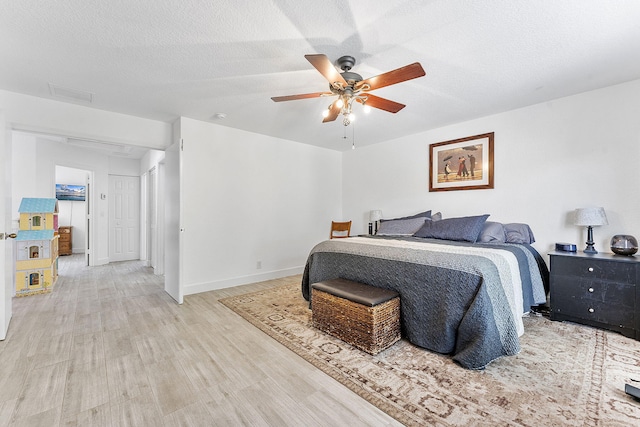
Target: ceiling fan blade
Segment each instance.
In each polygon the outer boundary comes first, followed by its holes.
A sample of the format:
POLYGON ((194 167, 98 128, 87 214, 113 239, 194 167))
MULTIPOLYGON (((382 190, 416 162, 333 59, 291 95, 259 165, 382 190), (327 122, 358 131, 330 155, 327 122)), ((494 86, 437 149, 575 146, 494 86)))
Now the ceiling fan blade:
POLYGON ((364 103, 358 99, 358 102, 360 102, 371 107, 379 109, 393 113, 396 113, 405 107, 405 105, 400 103, 383 98, 367 93, 366 94, 367 99, 364 103))
POLYGON ((336 106, 338 105, 337 101, 333 103, 329 109, 329 113, 327 117, 324 118, 322 122, 324 123, 328 122, 335 121, 341 111, 341 107, 336 106))
POLYGON ((426 74, 420 63, 417 62, 388 72, 360 81, 355 85, 355 89, 359 89, 366 85, 370 86, 367 90, 372 90, 395 84, 423 76, 426 74))
POLYGON ((278 102, 294 100, 302 99, 315 98, 325 96, 330 96, 335 95, 331 92, 318 92, 314 93, 311 93, 294 95, 273 97, 271 98, 274 102, 278 102))
POLYGON ((309 54, 304 56, 329 82, 333 86, 337 82, 342 84, 342 87, 346 87, 347 83, 343 77, 338 71, 330 60, 323 54, 309 54))

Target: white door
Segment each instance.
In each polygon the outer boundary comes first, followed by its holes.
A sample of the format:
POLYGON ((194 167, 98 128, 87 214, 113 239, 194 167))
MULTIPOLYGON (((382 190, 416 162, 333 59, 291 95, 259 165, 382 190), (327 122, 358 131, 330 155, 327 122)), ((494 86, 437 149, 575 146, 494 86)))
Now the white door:
POLYGON ((157 267, 157 256, 158 258, 157 246, 157 172, 155 167, 150 170, 148 184, 149 182, 148 193, 148 213, 149 235, 149 254, 150 266, 155 270, 157 267))
POLYGON ((13 278, 13 247, 14 243, 12 239, 5 240, 5 235, 12 233, 11 224, 11 148, 9 141, 7 141, 7 132, 4 119, 4 114, 0 110, 0 163, 3 167, 3 172, 0 177, 0 228, 0 234, 2 237, 0 240, 0 340, 5 340, 12 314, 13 278))
POLYGON ((181 194, 182 145, 181 141, 169 147, 165 152, 164 166, 163 193, 165 240, 164 248, 165 260, 165 291, 175 299, 179 304, 183 304, 182 263, 181 257, 182 251, 182 238, 181 209, 182 205, 181 194))
MULTIPOLYGON (((164 208, 165 204, 165 186, 164 182, 165 168, 165 163, 160 163, 157 168, 156 191, 156 224, 165 224, 165 213, 164 208)), ((156 232, 156 264, 154 267, 154 273, 158 275, 165 275, 165 270, 164 264, 165 262, 164 249, 165 241, 164 237, 165 233, 165 228, 162 226, 157 226, 155 230, 156 232)))
POLYGON ((136 260, 140 258, 140 182, 138 177, 115 175, 109 175, 109 258, 110 262, 130 260, 136 260))
POLYGON ((93 190, 93 171, 89 171, 86 180, 86 197, 84 217, 85 225, 84 254, 86 267, 95 265, 94 259, 91 255, 93 248, 93 220, 92 218, 93 210, 92 206, 95 206, 93 190))

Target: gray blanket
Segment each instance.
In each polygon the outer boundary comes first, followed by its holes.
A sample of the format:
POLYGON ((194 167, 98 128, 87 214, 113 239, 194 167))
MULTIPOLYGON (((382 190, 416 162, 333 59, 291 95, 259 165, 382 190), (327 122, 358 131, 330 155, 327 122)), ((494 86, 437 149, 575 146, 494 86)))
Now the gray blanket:
POLYGON ((400 243, 397 238, 382 245, 380 239, 350 238, 325 241, 317 245, 310 253, 303 276, 302 291, 304 297, 310 301, 310 284, 339 277, 397 291, 401 296, 401 318, 404 336, 412 343, 436 352, 453 355, 453 359, 468 369, 481 369, 497 358, 518 353, 520 349, 518 329, 521 319, 514 312, 522 313, 522 301, 542 303, 545 294, 541 275, 531 251, 535 252, 532 248, 518 249, 516 245, 467 245, 439 240, 408 238, 402 239, 406 244, 400 243), (523 290, 521 299, 515 298, 508 282, 522 283, 523 290), (509 262, 518 264, 518 272, 507 271, 509 262), (519 310, 514 310, 514 304, 520 304, 519 310), (488 246, 486 256, 482 248, 488 246))

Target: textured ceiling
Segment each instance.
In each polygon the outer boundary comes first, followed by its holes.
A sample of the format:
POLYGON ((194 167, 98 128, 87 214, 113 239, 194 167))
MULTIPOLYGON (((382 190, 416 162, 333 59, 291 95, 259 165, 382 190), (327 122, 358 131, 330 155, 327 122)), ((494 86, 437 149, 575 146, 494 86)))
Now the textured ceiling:
POLYGON ((51 85, 92 94, 91 107, 170 122, 182 116, 337 150, 350 149, 341 121, 321 124, 321 112, 330 102, 327 97, 276 103, 270 97, 328 90, 327 81, 304 59, 305 54, 324 53, 333 61, 346 54, 358 60, 353 70, 366 78, 418 61, 426 71, 427 76, 377 90, 373 94, 408 105, 396 115, 375 109, 368 115, 359 114, 354 128, 345 133, 350 139, 354 135, 358 147, 577 93, 640 78, 640 1, 634 0, 492 0, 478 1, 372 0, 368 1, 234 0, 138 0, 134 1, 74 0, 57 1, 4 0, 0 17, 0 89, 59 100, 51 94, 51 85), (226 119, 216 119, 216 113, 226 113, 226 119))

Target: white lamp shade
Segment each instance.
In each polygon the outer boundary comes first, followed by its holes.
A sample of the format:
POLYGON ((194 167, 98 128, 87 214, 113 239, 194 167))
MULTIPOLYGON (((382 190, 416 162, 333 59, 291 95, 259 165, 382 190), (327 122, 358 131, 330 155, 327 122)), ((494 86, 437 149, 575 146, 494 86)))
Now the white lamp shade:
POLYGON ((604 208, 600 207, 596 207, 592 208, 584 208, 576 209, 575 214, 575 225, 582 226, 593 226, 608 225, 608 221, 605 212, 604 208))
POLYGON ((370 222, 374 222, 378 221, 382 219, 382 211, 380 210, 371 210, 370 213, 370 222))

